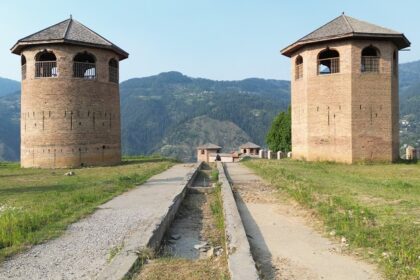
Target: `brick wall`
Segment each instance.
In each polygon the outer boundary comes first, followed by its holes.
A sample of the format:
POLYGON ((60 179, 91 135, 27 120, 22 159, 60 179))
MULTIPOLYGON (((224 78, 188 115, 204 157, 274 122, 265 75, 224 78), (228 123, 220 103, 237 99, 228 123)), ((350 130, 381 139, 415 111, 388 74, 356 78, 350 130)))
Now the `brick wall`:
POLYGON ((335 161, 349 163, 368 160, 387 161, 395 161, 398 157, 399 136, 398 131, 398 75, 393 73, 393 54, 396 49, 392 42, 348 40, 344 41, 320 43, 304 47, 291 57, 292 85, 292 143, 293 157, 298 159, 335 161), (340 53, 340 72, 327 75, 318 75, 317 68, 318 53, 328 47, 340 53), (380 73, 361 73, 361 52, 363 48, 371 45, 375 46, 380 52, 380 73), (303 59, 303 78, 295 80, 295 60, 299 54, 303 59))
POLYGON ((24 50, 27 68, 26 79, 22 81, 21 114, 21 167, 59 168, 98 165, 108 165, 120 163, 121 158, 119 86, 119 84, 109 82, 109 76, 108 63, 111 58, 118 60, 118 56, 112 51, 75 46, 57 45, 48 45, 48 47, 31 47, 24 50), (86 80, 73 77, 73 58, 77 53, 86 51, 95 56, 97 78, 93 80, 86 80), (58 77, 42 78, 35 78, 35 55, 45 49, 54 52, 57 58, 58 77))

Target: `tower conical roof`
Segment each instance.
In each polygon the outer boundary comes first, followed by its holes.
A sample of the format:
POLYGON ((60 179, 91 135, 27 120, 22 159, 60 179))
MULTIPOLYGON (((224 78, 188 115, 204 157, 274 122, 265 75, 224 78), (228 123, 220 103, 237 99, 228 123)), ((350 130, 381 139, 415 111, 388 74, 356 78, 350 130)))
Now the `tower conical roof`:
POLYGON ((63 21, 19 40, 11 49, 13 53, 20 54, 22 50, 28 46, 35 45, 55 44, 60 43, 78 45, 83 45, 92 47, 108 49, 112 50, 118 54, 121 60, 128 57, 128 53, 123 50, 111 42, 77 21, 71 18, 63 21))
POLYGON ((354 38, 387 39, 393 41, 400 50, 409 46, 410 46, 410 43, 403 33, 402 33, 363 21, 351 17, 343 14, 305 36, 282 50, 282 54, 290 57, 292 53, 307 44, 308 44, 326 41, 337 40, 347 38, 354 38))

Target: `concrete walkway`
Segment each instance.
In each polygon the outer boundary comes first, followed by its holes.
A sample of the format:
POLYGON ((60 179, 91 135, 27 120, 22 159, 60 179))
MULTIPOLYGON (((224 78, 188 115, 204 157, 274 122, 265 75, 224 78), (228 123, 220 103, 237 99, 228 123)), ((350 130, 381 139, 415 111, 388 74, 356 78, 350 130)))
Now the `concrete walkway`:
MULTIPOLYGON (((112 255, 118 253, 117 257, 122 254, 127 254, 147 245, 157 226, 164 218, 175 200, 182 192, 185 186, 185 177, 195 167, 192 165, 176 165, 170 169, 149 179, 146 183, 107 202, 99 207, 97 211, 90 216, 72 224, 62 236, 46 243, 35 246, 28 251, 18 255, 0 265, 0 279, 84 279, 95 279, 110 266, 112 255)), ((98 278, 114 278, 100 276, 98 278)))
POLYGON ((239 163, 227 164, 227 171, 232 181, 238 207, 251 247, 252 254, 259 268, 262 279, 277 279, 288 280, 292 279, 307 280, 323 279, 340 280, 353 280, 382 279, 375 270, 374 266, 341 253, 341 246, 334 243, 317 232, 309 225, 308 220, 304 218, 305 212, 279 199, 276 192, 272 187, 267 185, 256 175, 250 170, 239 163))

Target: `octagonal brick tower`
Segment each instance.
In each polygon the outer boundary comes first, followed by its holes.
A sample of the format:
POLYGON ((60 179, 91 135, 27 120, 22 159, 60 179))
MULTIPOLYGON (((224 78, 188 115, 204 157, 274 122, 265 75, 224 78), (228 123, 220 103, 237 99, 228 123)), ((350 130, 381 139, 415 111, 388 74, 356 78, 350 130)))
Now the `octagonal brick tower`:
POLYGON ((13 53, 21 56, 22 76, 21 111, 21 167, 58 168, 118 164, 121 158, 120 104, 119 91, 119 61, 128 58, 128 53, 75 20, 71 18, 19 40, 12 48, 13 53))
POLYGON ((293 158, 314 161, 332 161, 350 163, 362 161, 380 161, 393 162, 399 158, 399 108, 398 85, 398 51, 411 45, 406 37, 401 33, 349 17, 343 14, 282 50, 282 54, 292 59, 291 76, 292 142, 293 158))

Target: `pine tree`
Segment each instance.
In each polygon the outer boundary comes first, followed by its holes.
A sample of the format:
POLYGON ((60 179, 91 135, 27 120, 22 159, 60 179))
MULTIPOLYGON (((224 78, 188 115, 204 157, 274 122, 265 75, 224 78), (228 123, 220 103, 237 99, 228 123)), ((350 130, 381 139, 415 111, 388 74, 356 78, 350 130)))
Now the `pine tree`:
POLYGON ((270 150, 276 152, 281 151, 286 152, 291 151, 291 110, 289 105, 288 112, 282 112, 276 116, 272 123, 271 127, 266 137, 266 142, 270 150))

